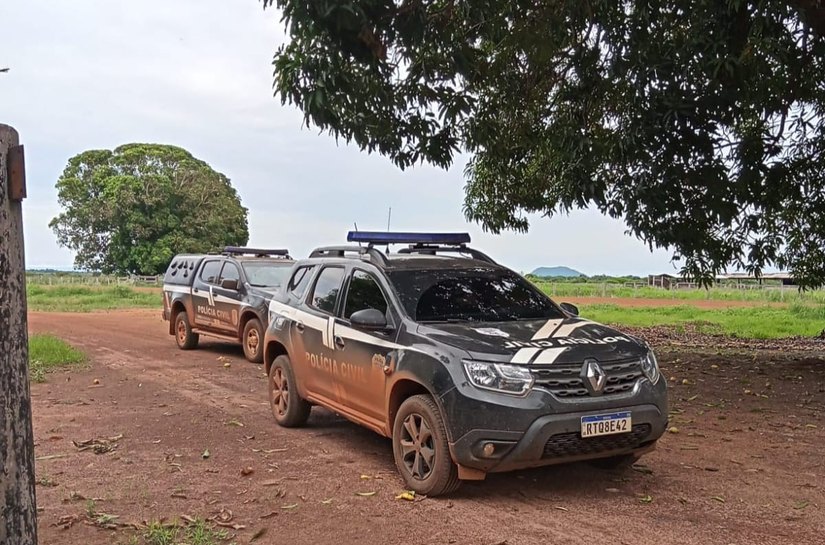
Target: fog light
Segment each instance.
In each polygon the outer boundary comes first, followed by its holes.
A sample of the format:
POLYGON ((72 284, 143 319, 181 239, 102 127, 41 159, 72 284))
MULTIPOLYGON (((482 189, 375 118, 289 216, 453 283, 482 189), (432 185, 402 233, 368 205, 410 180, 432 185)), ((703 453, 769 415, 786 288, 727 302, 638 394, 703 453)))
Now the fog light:
POLYGON ((495 445, 492 443, 486 443, 483 447, 483 454, 488 457, 489 457, 493 455, 495 451, 495 445))

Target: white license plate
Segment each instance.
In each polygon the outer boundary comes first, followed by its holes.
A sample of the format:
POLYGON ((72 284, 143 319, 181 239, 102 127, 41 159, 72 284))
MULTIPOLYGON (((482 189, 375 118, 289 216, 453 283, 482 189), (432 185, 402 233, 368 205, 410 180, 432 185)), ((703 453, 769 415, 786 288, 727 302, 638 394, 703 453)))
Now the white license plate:
POLYGON ((623 412, 586 416, 581 417, 581 435, 583 438, 606 435, 626 433, 632 431, 632 425, 631 412, 623 412))

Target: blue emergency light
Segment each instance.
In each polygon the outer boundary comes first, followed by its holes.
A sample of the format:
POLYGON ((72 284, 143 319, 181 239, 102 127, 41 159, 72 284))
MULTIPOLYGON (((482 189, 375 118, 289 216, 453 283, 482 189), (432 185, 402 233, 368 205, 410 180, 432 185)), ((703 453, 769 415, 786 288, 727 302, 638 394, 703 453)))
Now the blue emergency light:
POLYGON ((347 234, 347 241, 378 245, 397 244, 431 244, 458 245, 468 243, 471 241, 469 233, 422 233, 400 232, 352 231, 347 234))

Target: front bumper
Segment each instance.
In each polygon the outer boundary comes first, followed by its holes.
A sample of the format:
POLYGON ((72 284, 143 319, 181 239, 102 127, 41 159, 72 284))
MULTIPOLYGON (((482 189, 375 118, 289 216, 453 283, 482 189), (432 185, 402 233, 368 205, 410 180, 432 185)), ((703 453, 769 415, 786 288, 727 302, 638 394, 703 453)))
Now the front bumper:
POLYGON ((443 405, 449 408, 447 422, 452 431, 450 446, 452 458, 459 466, 487 473, 499 472, 634 453, 642 453, 653 449, 656 442, 666 430, 668 421, 666 387, 661 379, 655 387, 648 382, 623 399, 590 398, 580 403, 557 403, 546 398, 549 394, 540 393, 538 398, 511 400, 517 406, 505 408, 479 399, 469 399, 456 388, 442 398, 443 405), (581 438, 581 417, 590 415, 629 411, 632 416, 632 430, 626 433, 588 438, 581 438), (487 413, 488 418, 481 420, 467 416, 487 413))

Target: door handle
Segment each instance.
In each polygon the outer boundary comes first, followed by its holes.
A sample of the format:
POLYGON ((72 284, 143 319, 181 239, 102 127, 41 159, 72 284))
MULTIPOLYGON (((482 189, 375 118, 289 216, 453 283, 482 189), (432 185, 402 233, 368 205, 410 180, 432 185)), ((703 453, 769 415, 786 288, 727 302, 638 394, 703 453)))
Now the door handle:
POLYGON ((193 293, 197 293, 199 292, 198 288, 193 288, 193 293))
POLYGON ((303 333, 305 329, 303 322, 297 321, 296 323, 295 321, 295 326, 299 333, 303 333))
POLYGON ((334 343, 337 348, 342 349, 345 347, 345 343, 342 337, 338 336, 334 336, 334 343))

